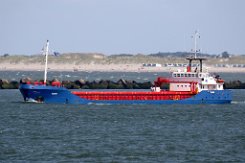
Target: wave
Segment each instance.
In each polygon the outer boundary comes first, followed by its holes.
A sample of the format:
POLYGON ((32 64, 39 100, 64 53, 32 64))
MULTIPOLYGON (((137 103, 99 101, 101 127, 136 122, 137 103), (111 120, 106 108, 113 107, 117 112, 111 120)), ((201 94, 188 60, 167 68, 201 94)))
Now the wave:
POLYGON ((245 101, 232 101, 231 104, 245 104, 245 101))

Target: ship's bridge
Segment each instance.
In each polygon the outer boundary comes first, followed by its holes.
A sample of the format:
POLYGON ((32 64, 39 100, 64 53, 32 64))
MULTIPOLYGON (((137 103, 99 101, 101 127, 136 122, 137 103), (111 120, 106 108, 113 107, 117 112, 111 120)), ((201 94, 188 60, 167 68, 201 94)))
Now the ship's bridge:
POLYGON ((179 72, 173 72, 172 75, 173 78, 205 78, 210 77, 210 74, 209 73, 197 72, 183 72, 177 71, 179 72))
POLYGON ((213 76, 208 73, 200 72, 184 72, 178 71, 172 73, 172 81, 170 84, 171 88, 175 91, 179 90, 183 90, 179 88, 185 87, 186 84, 188 88, 189 87, 188 84, 184 83, 180 84, 182 82, 180 81, 187 82, 185 81, 190 81, 194 82, 194 81, 198 83, 197 86, 199 92, 203 90, 223 90, 223 87, 224 81, 213 76), (176 81, 178 81, 177 83, 176 85, 176 81))

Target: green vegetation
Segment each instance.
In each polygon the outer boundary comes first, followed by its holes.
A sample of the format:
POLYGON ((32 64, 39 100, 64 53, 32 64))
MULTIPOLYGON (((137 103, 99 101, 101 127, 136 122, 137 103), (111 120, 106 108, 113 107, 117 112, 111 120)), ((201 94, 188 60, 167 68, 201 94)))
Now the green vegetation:
MULTIPOLYGON (((128 54, 110 55, 108 56, 103 54, 97 53, 65 53, 57 56, 51 55, 49 57, 49 63, 66 64, 77 64, 75 65, 84 64, 131 64, 154 63, 164 64, 169 63, 186 63, 185 57, 190 56, 192 54, 185 52, 168 53, 164 53, 158 52, 160 53, 146 55, 144 54, 135 54, 137 55, 128 54)), ((216 64, 245 64, 245 55, 232 55, 227 52, 223 52, 223 53, 219 55, 199 54, 200 56, 208 58, 207 64, 211 65, 216 64)), ((15 55, 5 54, 0 57, 0 63, 10 63, 15 64, 22 63, 26 64, 33 63, 44 63, 44 55, 33 55, 29 56, 25 55, 15 55)))

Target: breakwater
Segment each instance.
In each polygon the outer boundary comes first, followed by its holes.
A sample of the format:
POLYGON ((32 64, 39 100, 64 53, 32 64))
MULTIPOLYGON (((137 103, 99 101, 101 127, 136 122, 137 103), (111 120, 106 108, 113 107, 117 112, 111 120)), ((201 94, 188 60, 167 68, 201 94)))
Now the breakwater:
MULTIPOLYGON (((115 82, 116 81, 108 80, 101 80, 97 81, 97 80, 90 81, 86 81, 82 79, 78 80, 71 81, 67 80, 61 81, 60 84, 68 89, 149 89, 152 85, 153 84, 149 81, 143 82, 137 82, 133 80, 127 80, 121 79, 115 82)), ((4 79, 0 79, 0 89, 18 89, 19 85, 22 83, 38 84, 42 84, 43 82, 43 80, 35 81, 30 80, 32 79, 26 78, 25 79, 21 79, 18 83, 18 81, 11 81, 4 79)), ((55 82, 59 82, 57 79, 53 79, 55 80, 47 81, 47 85, 53 85, 51 84, 55 82)))
MULTIPOLYGON (((127 80, 121 79, 115 82, 116 81, 108 80, 101 80, 97 81, 97 80, 90 81, 86 81, 82 79, 78 80, 73 80, 75 81, 66 80, 59 83, 62 83, 60 84, 68 89, 149 89, 153 84, 153 83, 149 81, 143 82, 139 82, 132 80, 127 80)), ((43 83, 43 80, 35 81, 29 78, 25 78, 18 81, 12 81, 5 79, 0 79, 0 89, 18 89, 19 85, 22 83, 38 84, 43 83)), ((233 81, 225 82, 224 87, 226 89, 245 89, 245 82, 241 82, 240 80, 235 80, 233 81)), ((51 83, 55 82, 59 82, 56 78, 53 80, 47 81, 47 85, 51 85, 51 83)), ((167 88, 166 85, 163 85, 163 88, 167 88)))

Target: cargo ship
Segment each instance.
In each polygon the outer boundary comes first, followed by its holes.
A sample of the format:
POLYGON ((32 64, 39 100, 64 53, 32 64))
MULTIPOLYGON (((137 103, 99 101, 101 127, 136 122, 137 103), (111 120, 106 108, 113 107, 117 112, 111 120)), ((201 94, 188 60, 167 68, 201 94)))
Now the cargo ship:
POLYGON ((44 83, 21 83, 19 89, 23 97, 25 102, 64 104, 222 104, 231 103, 232 99, 231 91, 223 88, 224 80, 219 77, 203 71, 203 62, 206 58, 197 57, 196 42, 197 33, 195 33, 195 55, 187 58, 188 64, 184 71, 179 70, 171 73, 171 77, 157 77, 149 91, 117 91, 71 91, 62 86, 61 82, 54 82, 50 85, 46 85, 47 75, 48 52, 49 42, 47 41, 45 48, 45 60, 44 83), (192 64, 195 60, 199 62, 199 67, 194 69, 192 64), (162 85, 167 85, 168 89, 161 89, 162 85))

